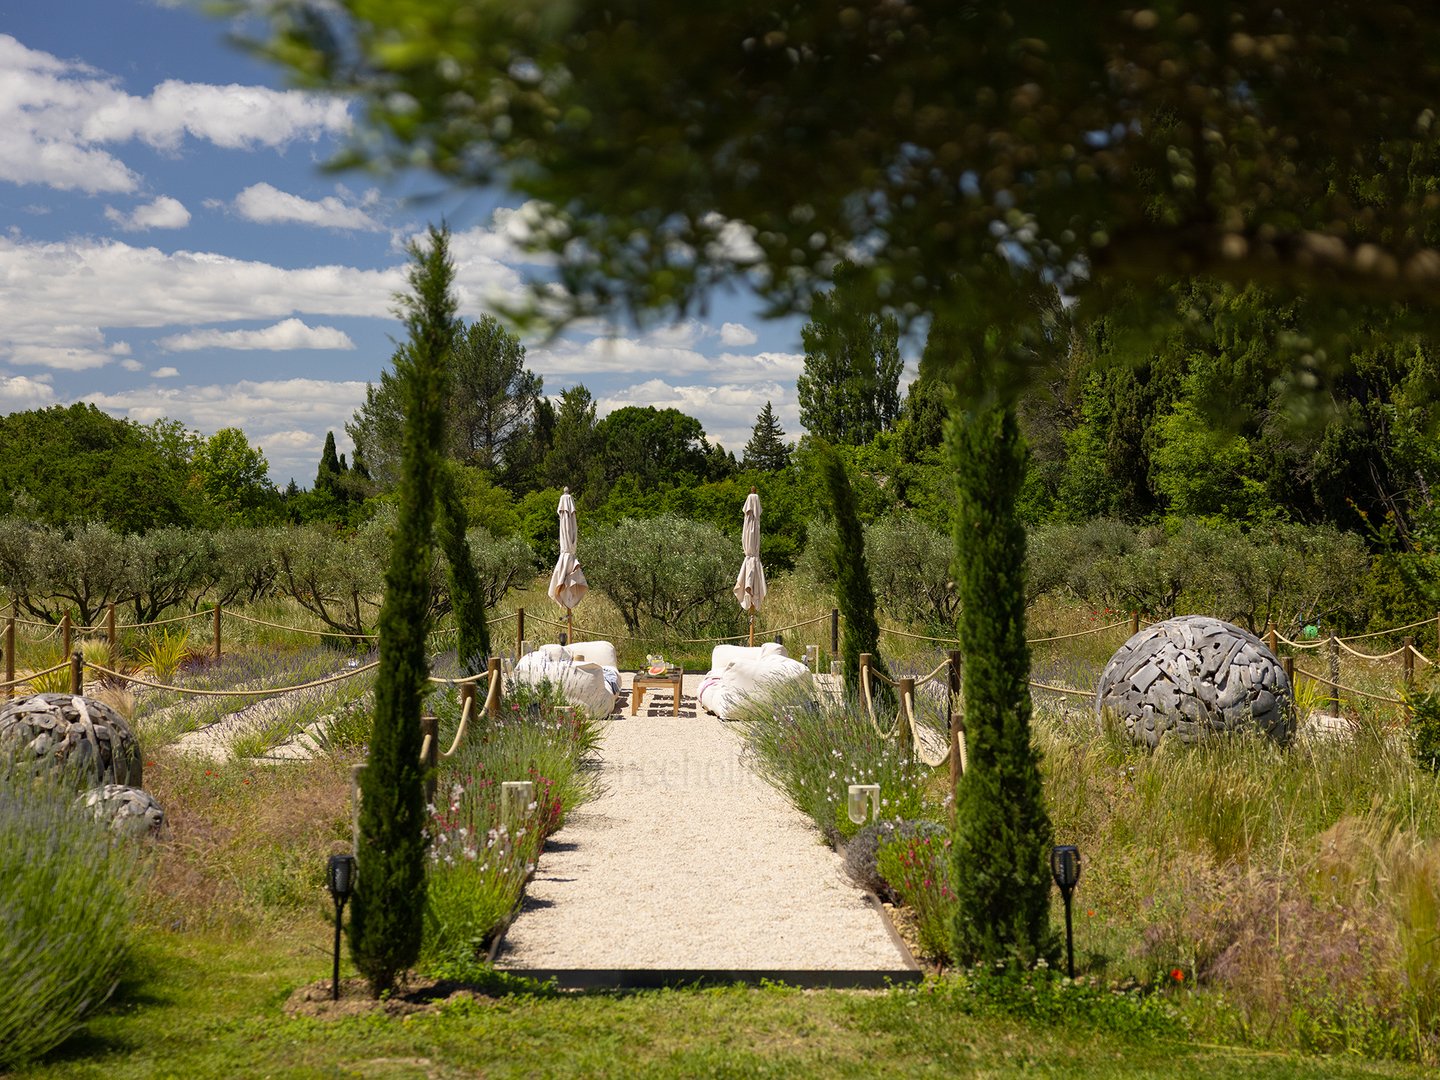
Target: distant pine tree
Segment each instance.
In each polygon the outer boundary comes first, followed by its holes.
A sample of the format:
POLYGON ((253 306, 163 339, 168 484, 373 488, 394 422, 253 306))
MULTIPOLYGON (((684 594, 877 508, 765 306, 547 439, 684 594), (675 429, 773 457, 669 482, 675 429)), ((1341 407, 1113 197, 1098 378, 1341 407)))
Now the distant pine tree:
POLYGON ((754 425, 752 435, 743 452, 743 464, 745 468, 769 471, 781 471, 788 467, 792 451, 784 436, 784 432, 773 410, 771 402, 767 400, 754 425))
POLYGON ((351 956, 377 998, 419 957, 425 901, 425 815, 420 725, 422 701, 429 687, 425 645, 428 628, 432 539, 444 431, 445 365, 456 334, 455 303, 451 290, 454 268, 448 256, 448 232, 431 227, 429 248, 411 247, 410 292, 400 300, 410 336, 397 354, 396 372, 404 387, 404 438, 401 459, 398 514, 379 619, 380 658, 374 691, 374 716, 368 761, 362 774, 357 881, 350 926, 351 956))
POLYGON ((338 455, 333 431, 328 431, 314 485, 314 491, 335 491, 336 482, 345 470, 338 455))

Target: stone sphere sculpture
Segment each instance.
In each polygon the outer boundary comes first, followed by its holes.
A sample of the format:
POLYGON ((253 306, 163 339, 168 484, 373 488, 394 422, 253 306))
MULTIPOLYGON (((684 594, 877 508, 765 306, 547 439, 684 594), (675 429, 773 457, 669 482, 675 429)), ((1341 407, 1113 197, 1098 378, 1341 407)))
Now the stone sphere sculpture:
POLYGON ((153 796, 141 789, 119 784, 107 784, 87 790, 76 801, 76 805, 93 813, 97 821, 109 824, 115 831, 134 836, 141 836, 158 832, 164 820, 163 810, 153 796))
POLYGON ((34 766, 60 765, 76 769, 82 780, 92 784, 118 784, 140 788, 142 784, 142 760, 139 745, 128 723, 111 707, 91 698, 67 694, 49 693, 16 699, 0 707, 0 752, 34 766))
POLYGON ((1234 625, 1206 616, 1182 616, 1154 624, 1131 637, 1112 657, 1099 678, 1095 705, 1097 717, 1109 709, 1122 719, 1132 740, 1153 747, 1170 731, 1183 743, 1192 745, 1212 733, 1257 730, 1285 746, 1296 731, 1293 691, 1279 661, 1258 637, 1234 625))

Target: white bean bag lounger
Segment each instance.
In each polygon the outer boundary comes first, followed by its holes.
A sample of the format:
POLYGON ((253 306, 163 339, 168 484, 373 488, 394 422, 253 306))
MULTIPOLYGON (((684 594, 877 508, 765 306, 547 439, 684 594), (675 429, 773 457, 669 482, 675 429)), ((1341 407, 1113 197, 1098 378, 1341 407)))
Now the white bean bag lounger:
POLYGON ((788 656, 783 646, 775 643, 767 643, 757 647, 718 645, 713 649, 711 670, 702 679, 697 697, 701 707, 723 719, 737 719, 747 705, 780 700, 813 700, 815 695, 813 675, 805 664, 788 656))
POLYGON ((604 641, 575 642, 569 647, 552 644, 542 646, 515 662, 513 677, 516 684, 539 689, 543 683, 549 683, 567 703, 582 709, 593 717, 603 717, 613 712, 618 697, 620 682, 616 655, 613 645, 604 641))

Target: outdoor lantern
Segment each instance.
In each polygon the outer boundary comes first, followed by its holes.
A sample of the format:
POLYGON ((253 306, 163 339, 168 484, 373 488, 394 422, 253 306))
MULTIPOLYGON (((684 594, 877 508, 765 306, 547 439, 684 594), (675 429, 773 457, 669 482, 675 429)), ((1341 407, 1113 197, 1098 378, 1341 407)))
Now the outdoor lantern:
POLYGON ((327 868, 327 885, 335 904, 335 917, 332 986, 332 1000, 339 1000, 339 981, 340 945, 343 906, 353 892, 355 880, 356 860, 353 855, 337 854, 329 857, 327 868))
POLYGON ((501 783, 501 820, 507 822, 518 816, 524 815, 535 800, 533 781, 507 781, 501 783))
POLYGON ((1072 916, 1071 915, 1071 897, 1080 877, 1080 858, 1078 847, 1071 845, 1057 845, 1052 848, 1050 863, 1053 879, 1062 892, 1065 911, 1067 950, 1067 966, 1069 977, 1074 978, 1072 916))
POLYGON ((880 811, 880 786, 876 784, 850 784, 848 788, 848 797, 847 812, 852 823, 859 825, 864 824, 867 819, 868 813, 872 813, 878 819, 880 811))

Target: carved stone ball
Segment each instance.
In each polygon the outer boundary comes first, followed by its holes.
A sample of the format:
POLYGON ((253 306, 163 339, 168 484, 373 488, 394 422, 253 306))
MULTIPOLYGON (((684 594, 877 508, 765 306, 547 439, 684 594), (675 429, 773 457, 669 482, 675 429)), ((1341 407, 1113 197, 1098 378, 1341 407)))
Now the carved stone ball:
POLYGON ((1122 719, 1133 741, 1155 747, 1166 733, 1174 733, 1182 743, 1193 744, 1213 733, 1249 730, 1260 732, 1285 746, 1296 731, 1293 691, 1279 661, 1258 637, 1232 624, 1208 616, 1182 616, 1157 623, 1132 636, 1112 657, 1099 678, 1095 705, 1097 717, 1109 709, 1122 719))
POLYGON ((93 813, 97 821, 109 824, 115 831, 134 836, 141 836, 158 832, 164 820, 163 810, 151 794, 141 789, 119 784, 107 784, 87 790, 76 801, 76 805, 93 813))
POLYGON ((48 693, 14 700, 0 708, 0 753, 17 756, 21 763, 38 767, 59 765, 75 769, 84 786, 112 783, 136 787, 142 786, 142 759, 138 742, 127 722, 111 707, 93 699, 68 694, 48 693))

